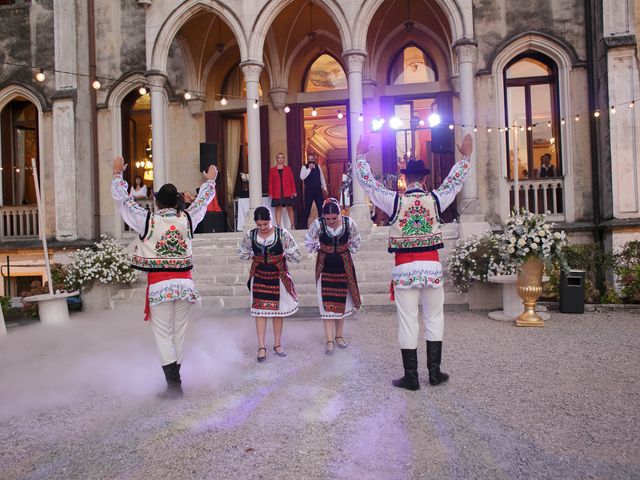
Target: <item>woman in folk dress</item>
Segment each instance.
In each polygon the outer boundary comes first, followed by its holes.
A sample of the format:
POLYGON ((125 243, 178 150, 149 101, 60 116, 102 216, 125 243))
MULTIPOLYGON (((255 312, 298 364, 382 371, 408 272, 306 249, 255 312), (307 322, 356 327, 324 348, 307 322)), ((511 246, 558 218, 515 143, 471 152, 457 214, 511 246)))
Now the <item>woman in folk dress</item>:
POLYGON ((277 356, 286 357, 286 352, 282 349, 281 340, 283 325, 283 318, 294 314, 298 309, 298 301, 294 285, 287 268, 287 261, 299 262, 301 254, 296 242, 288 231, 273 225, 270 210, 262 205, 255 210, 254 215, 256 227, 246 234, 239 248, 239 255, 241 259, 252 260, 248 286, 251 293, 251 315, 255 317, 258 342, 258 362, 263 362, 266 358, 265 338, 267 322, 267 318, 272 318, 274 337, 273 350, 277 356))
POLYGON ((321 216, 312 223, 305 237, 305 246, 310 253, 318 252, 316 263, 316 275, 318 302, 321 317, 324 321, 326 340, 326 355, 333 355, 334 344, 343 349, 348 346, 343 337, 344 318, 352 314, 360 308, 361 303, 353 261, 351 255, 360 249, 361 237, 355 222, 348 217, 340 214, 340 206, 335 198, 330 198, 325 201, 321 210, 321 216))

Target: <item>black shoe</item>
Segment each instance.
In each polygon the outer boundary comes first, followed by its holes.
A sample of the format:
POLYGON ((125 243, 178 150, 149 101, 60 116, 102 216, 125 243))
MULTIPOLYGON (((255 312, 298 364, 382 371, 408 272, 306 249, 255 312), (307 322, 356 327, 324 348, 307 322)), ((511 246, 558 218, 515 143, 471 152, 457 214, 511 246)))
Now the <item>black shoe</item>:
POLYGON ((440 370, 442 350, 442 341, 426 341, 427 353, 427 365, 429 373, 429 383, 434 386, 445 382, 449 379, 449 375, 440 370))
POLYGON ((339 348, 344 349, 346 349, 348 345, 344 338, 340 336, 336 336, 338 337, 335 337, 336 344, 339 348), (338 339, 342 339, 342 343, 339 342, 338 339))
POLYGON ((260 347, 258 350, 258 351, 257 361, 260 363, 264 362, 266 359, 266 355, 267 351, 265 347, 260 347), (265 351, 265 355, 263 356, 259 356, 259 354, 261 350, 263 350, 265 351))
POLYGON ((175 399, 183 397, 183 392, 181 384, 180 369, 180 364, 174 363, 162 366, 167 384, 167 389, 156 396, 160 399, 175 399))
POLYGON ((332 341, 327 341, 326 344, 325 355, 333 355, 334 353, 334 342, 332 341), (331 344, 331 348, 329 348, 329 344, 331 344))
POLYGON ((274 351, 275 354, 280 357, 287 357, 287 353, 282 348, 281 345, 278 345, 273 347, 274 351), (278 348, 282 349, 281 350, 282 351, 278 352, 278 348))
POLYGON ((418 373, 417 369, 418 365, 417 358, 417 349, 402 349, 401 351, 405 375, 402 378, 392 381, 393 386, 413 391, 419 390, 420 386, 418 378, 418 373))

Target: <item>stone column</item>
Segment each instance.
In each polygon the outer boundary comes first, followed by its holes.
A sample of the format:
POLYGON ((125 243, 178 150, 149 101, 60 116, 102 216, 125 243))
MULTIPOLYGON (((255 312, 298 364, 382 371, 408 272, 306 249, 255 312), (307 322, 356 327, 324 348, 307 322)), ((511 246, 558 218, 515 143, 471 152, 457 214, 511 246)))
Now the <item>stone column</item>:
POLYGON ((261 150, 260 145, 261 132, 260 131, 260 113, 259 108, 253 108, 257 99, 259 103, 259 79, 264 65, 256 62, 242 62, 241 68, 245 78, 247 99, 246 100, 248 139, 249 186, 250 208, 245 225, 251 225, 253 218, 253 211, 262 204, 261 150))
MULTIPOLYGON (((343 52, 343 56, 347 63, 347 68, 349 96, 349 104, 350 114, 348 119, 350 130, 350 137, 351 143, 350 147, 351 161, 355 161, 357 143, 364 130, 364 122, 359 122, 359 117, 363 112, 363 66, 366 56, 365 52, 357 50, 343 52)), ((354 179, 352 183, 353 187, 353 204, 350 210, 350 215, 357 223, 360 229, 364 231, 369 231, 372 225, 368 203, 365 193, 358 181, 354 179)))
POLYGON ((166 77, 164 74, 157 72, 147 72, 147 76, 150 88, 151 104, 152 144, 152 152, 154 169, 153 172, 154 178, 153 182, 155 192, 168 181, 168 167, 167 154, 168 150, 167 133, 167 115, 168 97, 165 89, 166 77))
POLYGON ((476 123, 475 114, 475 87, 474 82, 475 74, 477 42, 469 39, 460 39, 453 45, 458 59, 460 94, 460 104, 461 116, 460 121, 466 128, 462 129, 462 136, 469 134, 474 138, 474 148, 471 160, 471 170, 464 184, 458 204, 462 222, 484 222, 484 217, 481 212, 478 194, 478 187, 475 134, 473 130, 476 123))

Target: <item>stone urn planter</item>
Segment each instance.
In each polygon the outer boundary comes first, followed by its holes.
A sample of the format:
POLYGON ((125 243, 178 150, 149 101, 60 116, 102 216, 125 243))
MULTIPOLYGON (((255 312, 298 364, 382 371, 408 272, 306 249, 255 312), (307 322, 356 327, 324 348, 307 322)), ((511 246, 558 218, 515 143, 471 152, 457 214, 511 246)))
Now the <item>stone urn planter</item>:
POLYGON ((540 315, 535 311, 537 299, 541 296, 543 290, 542 285, 544 264, 542 259, 538 257, 529 257, 521 266, 517 276, 517 288, 518 294, 523 301, 525 311, 516 318, 516 326, 544 327, 544 321, 540 315))
POLYGON ((99 282, 94 282, 92 285, 82 288, 81 293, 81 297, 83 305, 83 311, 87 312, 94 311, 101 311, 113 309, 113 302, 112 298, 115 293, 115 287, 99 282))

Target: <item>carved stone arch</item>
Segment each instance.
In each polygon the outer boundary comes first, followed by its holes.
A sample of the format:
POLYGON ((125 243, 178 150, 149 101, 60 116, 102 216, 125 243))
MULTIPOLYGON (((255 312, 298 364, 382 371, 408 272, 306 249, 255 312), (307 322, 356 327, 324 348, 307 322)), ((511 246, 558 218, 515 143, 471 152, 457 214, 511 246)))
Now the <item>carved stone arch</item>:
MULTIPOLYGON (((266 36, 271 26, 277 17, 293 0, 276 1, 268 2, 260 12, 253 27, 249 43, 249 50, 250 58, 257 59, 261 59, 263 55, 264 44, 266 36)), ((336 0, 314 0, 313 3, 321 7, 330 16, 337 28, 340 35, 340 41, 344 51, 350 50, 352 45, 351 29, 342 8, 336 0)))
MULTIPOLYGON (((472 15, 471 9, 463 12, 456 0, 435 0, 434 3, 438 5, 446 16, 449 23, 449 27, 454 41, 463 38, 474 38, 472 15)), ((371 22, 379 7, 383 4, 385 0, 365 0, 354 23, 353 38, 353 48, 362 50, 366 50, 367 41, 367 37, 371 22)))
POLYGON ((190 19, 195 15, 201 12, 211 12, 219 16, 226 24, 234 35, 239 47, 241 59, 248 59, 248 51, 247 44, 242 26, 240 21, 234 13, 222 2, 211 0, 187 0, 175 9, 165 20, 162 26, 153 40, 153 44, 149 68, 151 70, 163 72, 166 71, 167 60, 170 46, 181 27, 190 19))

